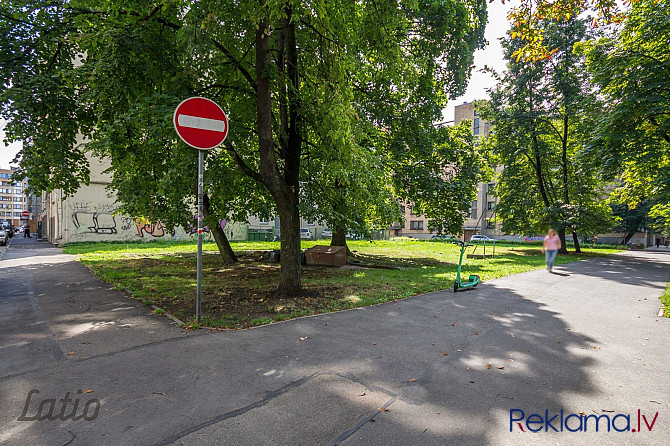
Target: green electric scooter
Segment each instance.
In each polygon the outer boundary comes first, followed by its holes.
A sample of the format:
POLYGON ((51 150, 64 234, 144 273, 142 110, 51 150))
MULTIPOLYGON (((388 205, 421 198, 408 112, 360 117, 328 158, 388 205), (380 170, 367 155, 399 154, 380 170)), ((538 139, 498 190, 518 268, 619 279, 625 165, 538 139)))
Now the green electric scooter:
POLYGON ((471 289, 476 287, 480 282, 480 278, 478 275, 472 274, 469 277, 467 281, 461 281, 460 274, 461 276, 461 268, 463 256, 466 248, 467 247, 472 245, 460 240, 456 240, 454 243, 460 247, 460 255, 457 273, 457 277, 454 283, 454 292, 456 292, 460 289, 471 289))

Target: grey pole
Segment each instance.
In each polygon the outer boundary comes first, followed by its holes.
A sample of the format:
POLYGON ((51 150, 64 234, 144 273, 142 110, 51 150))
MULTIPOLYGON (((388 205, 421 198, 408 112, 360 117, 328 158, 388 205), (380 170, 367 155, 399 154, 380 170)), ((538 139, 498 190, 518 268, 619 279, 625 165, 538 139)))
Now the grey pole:
POLYGON ((204 167, 204 150, 198 150, 199 154, 198 175, 198 195, 197 199, 198 203, 197 230, 198 237, 197 260, 197 288, 196 313, 197 323, 201 324, 201 311, 202 289, 202 243, 203 221, 203 199, 204 167))

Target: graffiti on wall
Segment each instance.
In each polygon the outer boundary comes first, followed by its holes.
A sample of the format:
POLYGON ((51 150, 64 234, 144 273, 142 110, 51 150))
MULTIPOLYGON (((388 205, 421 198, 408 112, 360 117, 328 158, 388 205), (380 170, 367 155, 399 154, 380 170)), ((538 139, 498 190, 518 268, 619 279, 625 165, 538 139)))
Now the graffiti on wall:
POLYGON ((144 237, 144 233, 145 233, 154 237, 163 237, 166 233, 164 224, 158 219, 155 224, 149 222, 145 222, 138 218, 135 221, 139 237, 144 237))
POLYGON ((166 237, 176 238, 176 232, 169 233, 163 223, 159 220, 154 223, 117 214, 118 207, 113 204, 105 203, 73 202, 67 204, 70 210, 73 227, 69 232, 68 237, 72 239, 132 239, 136 237, 144 238, 145 233, 155 238, 166 237))

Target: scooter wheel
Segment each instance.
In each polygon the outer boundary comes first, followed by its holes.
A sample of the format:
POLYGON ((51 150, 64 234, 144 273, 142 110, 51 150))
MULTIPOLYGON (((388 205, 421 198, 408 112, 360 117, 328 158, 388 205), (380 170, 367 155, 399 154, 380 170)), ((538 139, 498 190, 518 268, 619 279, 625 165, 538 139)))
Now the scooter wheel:
POLYGON ((459 286, 458 282, 454 282, 454 287, 453 285, 454 292, 457 292, 459 290, 459 286))

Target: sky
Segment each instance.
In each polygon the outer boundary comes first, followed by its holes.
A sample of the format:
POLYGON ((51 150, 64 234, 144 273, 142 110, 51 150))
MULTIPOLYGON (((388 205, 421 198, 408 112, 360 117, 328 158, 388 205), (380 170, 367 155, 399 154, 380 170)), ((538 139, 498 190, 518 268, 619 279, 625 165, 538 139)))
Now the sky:
MULTIPOLYGON (((486 90, 494 85, 494 80, 490 75, 479 72, 486 65, 501 73, 505 67, 502 48, 498 39, 504 36, 509 26, 507 19, 507 13, 511 7, 509 0, 504 4, 499 0, 488 3, 488 22, 485 33, 488 44, 484 49, 475 52, 474 67, 465 95, 450 101, 443 113, 446 121, 452 121, 454 116, 454 106, 475 100, 487 98, 486 90)), ((9 168, 11 161, 22 146, 20 142, 6 146, 4 142, 5 135, 3 130, 5 124, 4 120, 0 119, 0 168, 9 168)))
POLYGON ((15 143, 8 146, 4 144, 5 135, 4 130, 5 123, 4 119, 0 119, 0 169, 7 169, 11 166, 11 161, 15 156, 17 152, 21 149, 23 143, 15 143))
POLYGON ((474 67, 465 95, 449 101, 447 109, 443 111, 446 121, 454 121, 454 107, 465 102, 488 98, 486 90, 496 83, 491 75, 479 72, 485 65, 500 73, 505 70, 505 62, 503 58, 503 50, 499 41, 505 34, 509 26, 507 15, 513 5, 509 3, 517 3, 508 1, 504 4, 499 0, 495 0, 487 4, 488 10, 488 21, 485 32, 485 37, 489 44, 484 49, 476 51, 474 59, 474 67))

